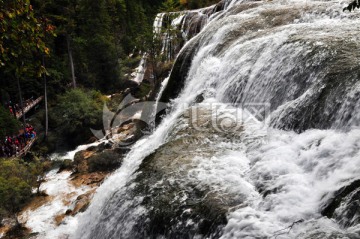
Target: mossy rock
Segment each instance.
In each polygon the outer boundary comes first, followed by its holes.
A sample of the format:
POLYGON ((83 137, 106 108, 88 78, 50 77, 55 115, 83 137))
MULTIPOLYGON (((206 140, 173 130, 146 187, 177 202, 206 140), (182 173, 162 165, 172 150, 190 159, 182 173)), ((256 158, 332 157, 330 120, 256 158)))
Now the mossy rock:
POLYGON ((122 160, 122 155, 119 154, 113 150, 104 150, 103 152, 95 154, 87 159, 88 163, 88 172, 107 171, 111 171, 116 169, 121 166, 122 160))

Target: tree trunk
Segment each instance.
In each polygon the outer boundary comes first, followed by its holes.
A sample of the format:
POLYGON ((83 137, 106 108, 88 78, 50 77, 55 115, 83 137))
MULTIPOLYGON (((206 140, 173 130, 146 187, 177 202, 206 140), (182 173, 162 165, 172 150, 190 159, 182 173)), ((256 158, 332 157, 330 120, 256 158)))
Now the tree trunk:
POLYGON ((24 129, 25 127, 26 121, 25 117, 24 108, 22 96, 22 92, 21 89, 19 76, 16 77, 18 89, 19 92, 20 102, 21 111, 22 115, 23 123, 24 129))
MULTIPOLYGON (((47 84, 46 73, 44 73, 44 92, 45 108, 45 131, 44 140, 48 139, 47 138, 48 132, 48 111, 47 94, 47 84)), ((45 69, 45 58, 43 55, 43 66, 45 69)))
POLYGON ((73 88, 76 88, 76 80, 74 66, 73 58, 72 53, 70 41, 70 37, 68 34, 66 37, 67 41, 67 45, 69 58, 70 64, 71 69, 72 81, 73 88))
POLYGON ((15 101, 11 100, 11 104, 9 105, 11 108, 13 112, 14 117, 17 118, 16 113, 16 111, 14 106, 14 102, 15 101))

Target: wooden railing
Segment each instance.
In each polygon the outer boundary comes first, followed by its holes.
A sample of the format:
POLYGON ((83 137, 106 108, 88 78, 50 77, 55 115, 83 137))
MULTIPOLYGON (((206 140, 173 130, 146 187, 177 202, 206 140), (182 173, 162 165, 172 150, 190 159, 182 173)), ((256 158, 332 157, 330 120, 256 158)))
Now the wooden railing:
POLYGON ((36 137, 33 138, 29 141, 28 142, 25 147, 18 152, 16 153, 16 157, 20 157, 26 155, 29 150, 30 150, 36 139, 36 137))
POLYGON ((34 107, 38 104, 43 100, 43 96, 40 96, 40 97, 31 102, 31 103, 22 110, 20 110, 20 111, 16 113, 16 118, 19 119, 23 116, 23 112, 25 114, 28 112, 34 107))

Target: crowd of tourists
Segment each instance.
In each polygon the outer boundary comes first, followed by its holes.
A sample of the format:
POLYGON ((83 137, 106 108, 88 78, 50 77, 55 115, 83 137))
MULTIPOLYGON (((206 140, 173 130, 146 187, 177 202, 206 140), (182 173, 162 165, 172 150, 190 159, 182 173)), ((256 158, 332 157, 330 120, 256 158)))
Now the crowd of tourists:
POLYGON ((17 136, 6 136, 3 142, 1 142, 0 147, 0 157, 10 157, 18 155, 21 151, 21 150, 25 148, 27 144, 28 144, 36 137, 36 133, 34 129, 31 125, 27 124, 25 128, 21 130, 17 136))
POLYGON ((9 109, 10 113, 13 115, 14 115, 14 111, 16 116, 22 114, 22 111, 26 111, 26 108, 32 105, 32 104, 35 100, 32 96, 31 98, 23 101, 23 107, 22 109, 20 104, 14 104, 10 101, 6 104, 9 109))

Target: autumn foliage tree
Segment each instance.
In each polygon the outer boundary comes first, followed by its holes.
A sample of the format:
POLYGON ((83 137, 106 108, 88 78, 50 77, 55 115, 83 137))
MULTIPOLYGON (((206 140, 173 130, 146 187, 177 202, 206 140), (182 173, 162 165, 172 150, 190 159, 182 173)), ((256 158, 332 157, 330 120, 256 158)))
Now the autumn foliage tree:
POLYGON ((46 32, 50 32, 54 29, 49 24, 45 29, 42 21, 34 16, 34 12, 29 0, 0 0, 0 53, 0 67, 6 67, 6 71, 18 77, 23 77, 27 74, 42 73, 41 58, 37 61, 33 61, 33 57, 38 57, 44 54, 49 55, 49 48, 46 47, 44 39, 46 32))
MULTIPOLYGON (((7 80, 9 84, 16 82, 16 86, 21 106, 22 104, 22 99, 21 82, 28 78, 35 78, 46 72, 42 64, 42 57, 49 54, 50 52, 45 43, 45 38, 46 34, 53 31, 52 25, 48 24, 45 25, 46 20, 37 18, 34 13, 30 0, 0 0, 0 72, 3 78, 7 78, 1 81, 7 80)), ((6 85, 6 81, 1 83, 6 85)), ((25 118, 23 118, 24 122, 25 124, 25 118)))

